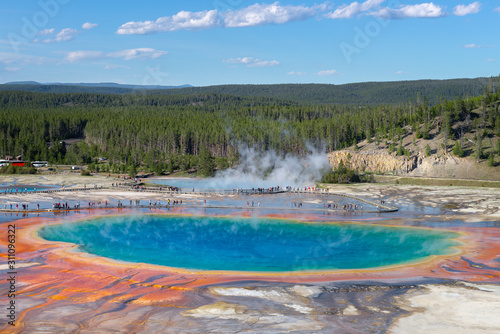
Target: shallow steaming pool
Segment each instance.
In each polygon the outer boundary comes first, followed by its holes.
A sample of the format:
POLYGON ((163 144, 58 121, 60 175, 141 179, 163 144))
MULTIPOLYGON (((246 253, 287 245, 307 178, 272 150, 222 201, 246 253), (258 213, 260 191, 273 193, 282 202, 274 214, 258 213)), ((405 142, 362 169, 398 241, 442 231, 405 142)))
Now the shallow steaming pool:
POLYGON ((160 185, 166 185, 180 188, 184 190, 191 190, 194 188, 195 190, 206 189, 249 189, 258 187, 265 188, 280 186, 281 187, 285 187, 289 186, 294 187, 315 186, 315 183, 298 183, 291 180, 262 179, 250 176, 239 176, 237 177, 213 178, 159 178, 148 181, 160 185))
POLYGON ((67 242, 77 244, 82 251, 118 260, 147 263, 188 269, 209 270, 271 272, 314 270, 360 269, 400 264, 424 259, 432 255, 452 254, 460 243, 453 239, 458 237, 458 233, 413 228, 358 224, 316 223, 282 219, 155 215, 138 215, 134 216, 109 216, 73 223, 45 226, 38 233, 47 240, 67 242))

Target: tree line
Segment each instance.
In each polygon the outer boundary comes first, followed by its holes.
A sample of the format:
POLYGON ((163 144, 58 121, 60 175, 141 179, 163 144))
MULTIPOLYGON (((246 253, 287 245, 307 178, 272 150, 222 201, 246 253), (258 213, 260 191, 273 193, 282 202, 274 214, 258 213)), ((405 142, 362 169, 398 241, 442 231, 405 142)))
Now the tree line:
POLYGON ((26 82, 0 85, 0 90, 17 90, 47 93, 65 93, 119 94, 136 95, 182 95, 215 94, 252 97, 271 97, 303 103, 309 103, 363 105, 394 104, 405 103, 419 93, 423 96, 427 96, 430 103, 434 105, 440 101, 441 93, 447 100, 454 100, 460 95, 464 96, 468 93, 472 96, 477 96, 483 94, 484 87, 492 83, 498 87, 498 78, 483 78, 470 79, 426 80, 383 82, 368 82, 337 85, 327 84, 285 84, 263 85, 219 85, 203 87, 180 87, 172 89, 157 89, 151 86, 143 86, 135 89, 131 86, 114 84, 101 84, 97 86, 77 84, 65 84, 49 85, 26 82))
POLYGON ((245 144, 263 151, 271 149, 281 153, 305 154, 311 145, 329 151, 345 148, 365 139, 372 141, 390 140, 393 148, 409 128, 419 137, 427 138, 431 129, 437 126, 449 139, 461 139, 465 132, 473 130, 500 134, 500 118, 498 109, 499 89, 495 82, 489 82, 482 95, 474 97, 466 95, 449 101, 441 95, 439 103, 431 104, 426 96, 420 94, 406 103, 359 106, 336 104, 307 104, 265 97, 247 97, 208 93, 185 95, 119 95, 76 93, 38 93, 19 91, 0 91, 0 157, 7 155, 21 155, 28 161, 44 160, 54 163, 77 164, 96 164, 97 157, 105 157, 109 162, 105 169, 124 172, 139 166, 158 173, 185 170, 199 165, 226 168, 238 162, 238 144, 245 144), (478 107, 485 111, 479 114, 474 112, 478 107), (65 144, 71 139, 77 143, 70 145, 65 144), (463 124, 460 128, 454 127, 457 122, 463 124))

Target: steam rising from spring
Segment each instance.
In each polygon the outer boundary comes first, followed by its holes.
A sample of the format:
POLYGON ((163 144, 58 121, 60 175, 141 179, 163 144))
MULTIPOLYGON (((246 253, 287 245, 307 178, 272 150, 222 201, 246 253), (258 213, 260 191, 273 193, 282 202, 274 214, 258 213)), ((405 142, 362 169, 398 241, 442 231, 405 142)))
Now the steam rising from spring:
POLYGON ((208 180, 207 185, 213 188, 225 189, 236 188, 272 187, 276 186, 287 187, 285 186, 300 187, 314 185, 330 167, 326 153, 309 147, 310 153, 304 156, 299 156, 288 154, 283 156, 278 154, 273 150, 267 151, 262 153, 253 148, 244 146, 240 146, 238 151, 240 155, 240 163, 236 167, 218 172, 214 178, 208 180))

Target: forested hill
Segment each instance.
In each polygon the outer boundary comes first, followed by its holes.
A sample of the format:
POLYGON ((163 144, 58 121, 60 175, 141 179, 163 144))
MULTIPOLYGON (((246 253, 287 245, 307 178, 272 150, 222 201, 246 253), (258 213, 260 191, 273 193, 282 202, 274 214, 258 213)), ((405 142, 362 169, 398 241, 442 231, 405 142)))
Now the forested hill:
MULTIPOLYGON (((481 95, 491 82, 491 78, 477 78, 473 79, 426 80, 410 81, 378 82, 357 83, 340 85, 318 84, 285 84, 263 85, 224 85, 200 87, 192 87, 169 89, 153 89, 146 87, 142 89, 114 85, 110 86, 82 86, 66 84, 62 85, 44 85, 35 83, 13 84, 6 84, 0 85, 0 90, 16 90, 49 93, 78 93, 158 95, 201 94, 211 93, 228 95, 252 97, 270 97, 302 103, 338 104, 351 105, 371 105, 408 103, 411 99, 416 102, 417 96, 426 97, 429 104, 434 105, 440 102, 442 98, 449 100, 454 100, 460 95, 464 97, 481 95)), ((496 91, 496 86, 491 88, 496 91)))
POLYGON ((243 96, 273 97, 280 99, 307 103, 373 105, 406 103, 411 99, 415 100, 419 93, 422 97, 426 96, 429 103, 433 105, 440 102, 441 97, 452 101, 460 96, 476 96, 481 95, 490 83, 490 78, 476 78, 474 79, 428 80, 408 81, 380 82, 353 83, 340 85, 318 84, 286 84, 264 85, 225 85, 201 87, 182 88, 174 91, 170 90, 156 90, 150 92, 156 94, 186 94, 213 93, 243 96))
POLYGON ((41 160, 62 164, 93 164, 101 157, 106 157, 109 163, 101 167, 120 172, 141 168, 159 174, 176 170, 184 171, 214 161, 219 169, 223 169, 238 162, 238 145, 252 147, 262 152, 273 150, 282 155, 290 153, 304 157, 312 146, 328 152, 356 145, 362 141, 384 143, 392 153, 397 145, 399 154, 409 152, 407 145, 403 151, 402 140, 411 134, 417 139, 432 140, 439 132, 445 139, 444 148, 450 140, 475 142, 477 161, 489 154, 494 166, 496 154, 500 153, 500 142, 496 137, 500 135, 500 91, 497 87, 500 79, 491 81, 483 95, 452 100, 443 99, 442 103, 430 106, 425 98, 415 98, 413 102, 394 105, 387 104, 365 106, 333 104, 307 104, 264 97, 241 97, 219 94, 167 95, 125 95, 70 93, 63 94, 10 91, 0 93, 0 157, 21 155, 27 161, 41 160))

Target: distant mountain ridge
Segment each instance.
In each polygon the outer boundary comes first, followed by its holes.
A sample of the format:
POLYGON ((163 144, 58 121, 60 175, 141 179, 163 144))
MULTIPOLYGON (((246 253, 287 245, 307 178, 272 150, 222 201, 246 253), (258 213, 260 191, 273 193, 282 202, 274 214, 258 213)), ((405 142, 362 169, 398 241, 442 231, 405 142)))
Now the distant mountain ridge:
MULTIPOLYGON (((188 84, 176 86, 148 85, 142 85, 120 84, 112 82, 88 83, 61 83, 57 82, 51 83, 41 83, 34 81, 17 81, 13 82, 8 82, 0 86, 0 90, 8 90, 1 87, 4 86, 14 86, 14 88, 21 87, 21 90, 37 91, 37 89, 29 86, 38 86, 36 87, 45 86, 50 87, 54 90, 57 90, 57 87, 84 87, 107 88, 115 88, 129 90, 140 90, 163 89, 167 89, 188 88, 193 86, 188 84)), ((58 93, 61 91, 53 91, 58 93)))
POLYGON ((0 84, 0 90, 16 90, 49 93, 85 93, 108 94, 125 94, 139 91, 144 94, 175 95, 206 94, 213 93, 237 96, 268 97, 304 103, 321 103, 370 105, 377 104, 395 104, 406 103, 411 99, 416 100, 419 94, 421 99, 426 98, 430 104, 440 103, 441 98, 451 100, 455 99, 460 95, 465 98, 468 94, 472 96, 480 95, 490 83, 490 78, 485 77, 468 79, 426 80, 352 83, 339 85, 327 84, 295 84, 241 85, 234 84, 197 87, 189 85, 175 86, 135 85, 126 85, 114 83, 53 83, 45 84, 29 81, 0 84))

